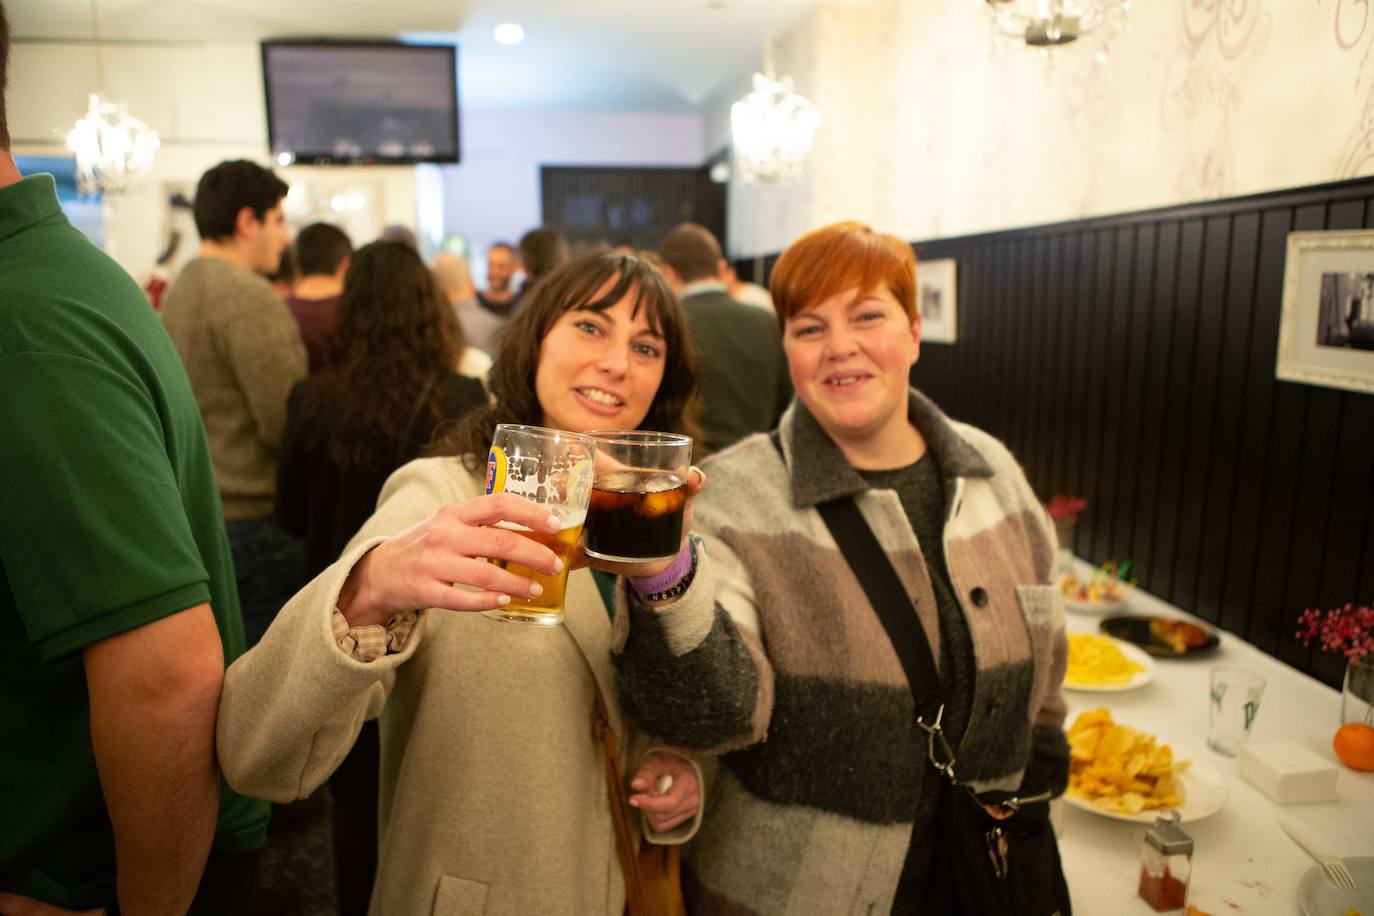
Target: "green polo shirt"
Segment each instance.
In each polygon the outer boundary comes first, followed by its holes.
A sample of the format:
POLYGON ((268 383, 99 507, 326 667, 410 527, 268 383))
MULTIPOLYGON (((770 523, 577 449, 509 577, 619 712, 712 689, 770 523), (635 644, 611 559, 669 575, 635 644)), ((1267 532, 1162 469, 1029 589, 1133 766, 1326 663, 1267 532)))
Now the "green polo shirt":
MULTIPOLYGON (((60 209, 52 176, 37 175, 0 190, 0 509, 0 888, 76 909, 111 903, 115 874, 113 837, 93 757, 81 648, 209 601, 220 629, 226 665, 244 651, 242 623, 225 529, 202 422, 184 369, 162 324, 130 276, 70 225, 60 209)), ((249 852, 265 844, 268 805, 236 795, 224 786, 215 848, 228 852, 249 852)))

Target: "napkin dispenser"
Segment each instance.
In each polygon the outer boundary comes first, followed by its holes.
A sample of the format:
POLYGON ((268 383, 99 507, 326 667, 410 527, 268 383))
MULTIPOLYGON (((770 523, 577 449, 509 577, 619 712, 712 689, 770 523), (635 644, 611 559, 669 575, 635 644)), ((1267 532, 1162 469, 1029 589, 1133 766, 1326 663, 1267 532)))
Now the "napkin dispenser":
POLYGON ((1246 744, 1238 757, 1238 773, 1273 801, 1279 804, 1302 804, 1335 801, 1338 770, 1336 765, 1309 750, 1290 741, 1246 744))

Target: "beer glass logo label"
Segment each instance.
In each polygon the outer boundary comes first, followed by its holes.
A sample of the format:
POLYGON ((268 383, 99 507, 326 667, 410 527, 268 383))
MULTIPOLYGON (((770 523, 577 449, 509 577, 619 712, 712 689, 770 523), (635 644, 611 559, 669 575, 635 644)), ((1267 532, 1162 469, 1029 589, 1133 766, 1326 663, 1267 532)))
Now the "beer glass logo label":
POLYGON ((582 506, 586 505, 589 499, 594 477, 593 463, 584 460, 574 463, 568 475, 567 491, 567 499, 570 504, 582 506))
POLYGON ((508 461, 504 452, 499 446, 493 446, 489 452, 486 480, 485 493, 490 494, 503 492, 506 488, 507 470, 508 461))

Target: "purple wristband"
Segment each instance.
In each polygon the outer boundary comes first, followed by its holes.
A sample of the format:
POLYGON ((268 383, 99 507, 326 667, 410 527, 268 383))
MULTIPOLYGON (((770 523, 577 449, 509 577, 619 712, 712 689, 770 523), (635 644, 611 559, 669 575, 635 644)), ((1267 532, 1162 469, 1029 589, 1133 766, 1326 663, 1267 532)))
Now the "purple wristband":
POLYGON ((693 561, 693 554, 691 544, 686 542, 671 565, 663 572, 654 576, 644 577, 628 577, 629 583, 641 597, 662 592, 681 581, 691 569, 693 561))

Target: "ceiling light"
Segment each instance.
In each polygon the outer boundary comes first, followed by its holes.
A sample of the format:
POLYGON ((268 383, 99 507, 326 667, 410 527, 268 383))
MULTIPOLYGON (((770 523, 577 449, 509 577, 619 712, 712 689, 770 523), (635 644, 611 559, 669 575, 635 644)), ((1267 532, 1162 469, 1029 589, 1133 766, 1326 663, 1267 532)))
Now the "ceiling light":
POLYGON ((96 53, 97 91, 89 94, 87 114, 76 121, 67 138, 68 147, 75 155, 79 191, 83 194, 113 194, 123 191, 135 177, 151 166, 160 142, 159 134, 143 121, 128 114, 125 106, 109 100, 104 93, 105 75, 96 0, 90 0, 90 12, 96 53))
POLYGON ((521 43, 526 35, 522 26, 516 23, 501 23, 494 28, 494 38, 498 43, 506 45, 517 45, 521 43))
POLYGON ((1095 56, 1101 61, 1124 23, 1130 10, 1131 0, 985 0, 985 6, 991 17, 995 33, 1001 38, 1019 42, 1048 54, 1054 47, 1071 43, 1083 38, 1094 37, 1096 46, 1095 56))
POLYGON ((753 90, 731 106, 731 127, 738 177, 744 183, 786 181, 796 179, 809 152, 816 132, 822 123, 821 112, 810 101, 794 92, 791 77, 778 78, 775 72, 771 29, 773 8, 771 0, 768 5, 763 55, 763 71, 753 74, 753 90))

